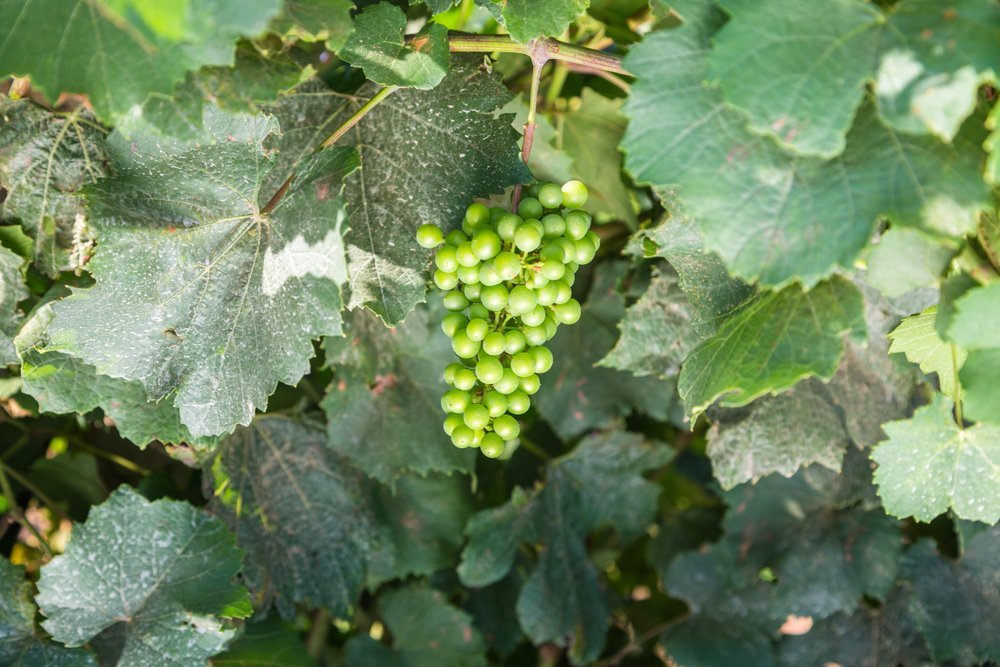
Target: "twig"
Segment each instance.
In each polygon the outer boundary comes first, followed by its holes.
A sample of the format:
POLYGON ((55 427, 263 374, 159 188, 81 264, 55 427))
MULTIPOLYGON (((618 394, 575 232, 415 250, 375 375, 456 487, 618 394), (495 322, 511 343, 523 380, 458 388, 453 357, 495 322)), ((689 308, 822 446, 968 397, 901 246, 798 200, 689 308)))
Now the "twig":
POLYGON ((620 89, 625 93, 629 93, 631 88, 629 84, 616 75, 610 72, 601 69, 586 65, 582 65, 570 63, 563 66, 567 69, 574 72, 594 75, 603 78, 620 89))
POLYGON ((306 646, 308 654, 314 659, 319 661, 322 656, 331 623, 331 619, 329 613, 322 609, 319 609, 314 612, 312 621, 313 623, 307 637, 306 646))
POLYGON ((0 489, 7 500, 8 510, 15 520, 32 533, 38 541, 40 547, 47 557, 52 557, 53 553, 46 540, 40 533, 35 526, 29 522, 18 504, 3 466, 0 469, 0 489))
MULTIPOLYGON (((538 95, 542 68, 548 60, 548 54, 543 42, 536 40, 532 45, 530 54, 532 59, 532 73, 528 115, 524 128, 522 150, 522 160, 527 165, 529 161, 535 130, 537 126, 536 120, 538 95)), ((515 211, 520 203, 522 191, 522 184, 517 184, 514 189, 512 205, 515 211)))
POLYGON ((508 35, 485 35, 449 32, 449 47, 452 52, 493 52, 516 53, 531 55, 537 49, 545 49, 548 59, 562 61, 595 68, 603 71, 626 75, 631 75, 622 65, 621 56, 566 43, 553 38, 539 38, 528 44, 515 43, 508 35))
POLYGON ((685 620, 691 615, 689 612, 653 627, 630 641, 623 647, 613 655, 601 661, 594 664, 593 667, 613 667, 618 665, 633 651, 639 648, 648 641, 655 638, 664 632, 672 626, 685 620))
POLYGON ((55 514, 61 519, 67 520, 71 520, 69 516, 59 507, 55 503, 51 498, 35 485, 15 470, 4 463, 0 460, 0 470, 8 475, 29 491, 34 495, 55 514))

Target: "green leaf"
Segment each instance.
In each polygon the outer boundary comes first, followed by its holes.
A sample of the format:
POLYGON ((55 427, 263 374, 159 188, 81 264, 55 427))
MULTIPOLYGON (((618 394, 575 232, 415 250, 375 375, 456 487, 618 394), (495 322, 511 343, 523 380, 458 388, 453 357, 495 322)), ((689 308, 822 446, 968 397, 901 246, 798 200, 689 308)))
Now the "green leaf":
POLYGON ((933 0, 905 0, 894 7, 888 22, 891 32, 883 47, 875 85, 881 116, 900 131, 911 133, 931 133, 946 141, 952 141, 962 124, 975 111, 979 86, 998 80, 997 45, 1000 41, 1000 8, 988 0, 957 0, 944 5, 933 0))
POLYGON ((878 244, 873 247, 867 257, 868 273, 866 279, 888 297, 897 297, 920 287, 937 286, 954 253, 954 249, 916 229, 903 227, 894 227, 883 234, 878 244))
POLYGON ((349 148, 330 148, 307 160, 286 195, 270 213, 260 213, 272 193, 259 188, 272 163, 260 144, 278 125, 269 117, 229 116, 209 108, 204 116, 205 134, 197 140, 181 141, 158 136, 142 123, 130 138, 116 132, 107 144, 115 175, 87 188, 90 222, 99 235, 99 248, 89 265, 97 285, 75 292, 57 304, 50 331, 52 347, 80 357, 102 374, 142 383, 150 400, 172 400, 179 410, 182 422, 195 437, 222 434, 249 422, 257 408, 263 408, 279 381, 294 385, 309 368, 313 338, 341 333, 341 286, 348 279, 342 230, 346 226, 343 200, 336 194, 341 176, 357 167, 357 155, 349 148), (315 182, 318 173, 335 182, 315 182))
POLYGON ((120 654, 118 664, 149 664, 186 666, 201 664, 224 647, 235 632, 225 628, 222 619, 247 616, 252 612, 246 590, 230 582, 240 569, 241 555, 221 522, 183 502, 164 500, 150 502, 123 486, 101 505, 93 508, 87 521, 75 527, 72 540, 65 552, 42 567, 36 600, 47 619, 42 624, 54 639, 72 647, 103 638, 116 644, 114 650, 120 654))
POLYGON ((473 616, 475 625, 481 632, 490 649, 505 657, 512 653, 524 640, 524 634, 520 626, 516 613, 516 605, 523 583, 523 577, 515 568, 504 578, 494 584, 481 588, 469 589, 464 608, 473 616))
POLYGON ((98 407, 113 420, 120 434, 141 448, 154 441, 172 444, 186 443, 201 448, 211 448, 218 440, 213 437, 195 438, 181 422, 179 411, 169 399, 150 401, 141 383, 98 374, 93 366, 76 357, 50 348, 47 330, 53 318, 52 302, 37 309, 23 326, 15 341, 21 363, 22 390, 37 400, 41 411, 55 413, 87 413, 98 407))
POLYGON ((45 638, 35 626, 36 609, 32 597, 32 587, 22 567, 11 564, 6 558, 0 558, 0 663, 9 667, 37 667, 42 664, 48 667, 97 667, 97 660, 89 650, 81 648, 65 648, 45 638))
POLYGON ((336 51, 341 49, 354 28, 351 18, 351 12, 354 6, 351 0, 285 0, 280 15, 272 21, 270 29, 290 39, 314 42, 324 42, 329 50, 336 51))
POLYGON ((910 362, 918 364, 921 370, 926 374, 937 373, 941 392, 950 398, 954 398, 955 384, 955 367, 962 368, 968 354, 965 349, 942 341, 935 328, 938 306, 932 306, 921 313, 906 318, 888 335, 892 342, 888 353, 904 353, 910 362))
POLYGON ((49 112, 27 100, 12 100, 0 95, 0 116, 4 121, 0 126, 0 185, 9 191, 0 216, 5 221, 17 220, 34 240, 32 254, 41 269, 50 275, 69 268, 79 268, 86 255, 81 245, 90 241, 86 224, 83 200, 75 194, 86 184, 94 182, 105 174, 104 140, 107 133, 83 108, 65 115, 49 112))
POLYGON ((315 667, 316 661, 309 655, 303 642, 294 630, 279 619, 272 616, 265 620, 246 625, 243 634, 235 640, 226 652, 211 659, 212 667, 315 667))
POLYGON ((843 152, 847 132, 863 96, 866 82, 872 77, 885 21, 880 11, 858 0, 836 0, 820 5, 804 6, 795 0, 768 0, 764 2, 741 0, 723 0, 722 4, 733 17, 715 36, 715 46, 709 58, 710 65, 709 78, 719 80, 726 101, 749 114, 749 127, 757 133, 770 135, 786 146, 801 154, 832 157, 843 152))
POLYGON ((805 378, 814 376, 825 380, 832 377, 844 353, 844 336, 864 331, 863 300, 857 289, 846 279, 835 277, 806 292, 799 285, 792 285, 780 291, 761 293, 724 322, 714 335, 700 344, 686 359, 679 375, 678 390, 692 420, 719 399, 722 406, 740 406, 764 395, 780 393, 805 378))
POLYGON ((559 36, 577 16, 586 10, 591 0, 506 0, 500 4, 504 23, 512 38, 524 44, 539 36, 559 36))
POLYGON ((15 349, 14 338, 21 325, 23 314, 17 304, 29 295, 24 285, 21 270, 25 262, 21 257, 4 247, 0 245, 0 366, 18 363, 18 357, 15 349))
POLYGON ((403 40, 407 19, 403 11, 394 5, 386 3, 368 6, 354 18, 354 29, 338 53, 341 58, 352 65, 363 69, 368 79, 385 86, 401 86, 427 90, 436 87, 447 73, 450 59, 446 26, 429 21, 411 40, 403 40))
POLYGON ((622 180, 622 157, 617 148, 625 131, 626 121, 621 114, 622 101, 609 99, 586 87, 582 92, 581 105, 560 117, 561 127, 562 148, 573 158, 573 175, 588 185, 590 195, 586 208, 593 213, 606 212, 634 228, 637 222, 630 194, 622 180))
POLYGON ((0 60, 6 69, 0 75, 30 76, 34 85, 54 102, 62 91, 87 95, 101 119, 126 113, 134 105, 142 103, 149 92, 168 93, 186 72, 204 65, 231 65, 234 41, 241 35, 253 36, 261 32, 280 7, 280 0, 227 0, 189 5, 179 0, 151 4, 140 0, 52 0, 41 4, 19 0, 0 0, 0 60), (49 42, 38 41, 37 34, 46 34, 59 49, 51 51, 49 42))
POLYGON ((996 186, 1000 185, 1000 105, 995 105, 988 117, 985 126, 992 131, 984 142, 983 147, 987 154, 986 165, 984 171, 985 180, 992 185, 996 186))
POLYGON ((548 345, 555 360, 552 369, 543 377, 541 388, 534 398, 533 403, 559 436, 568 440, 590 429, 606 426, 635 410, 661 420, 667 420, 676 401, 673 382, 652 377, 638 378, 627 372, 596 365, 611 352, 619 336, 617 325, 625 313, 624 298, 617 286, 627 268, 626 262, 612 261, 599 265, 579 322, 573 326, 563 327, 548 345))
POLYGON ((480 634, 472 625, 469 615, 448 604, 442 593, 414 584, 402 588, 388 591, 378 598, 379 615, 393 638, 392 648, 387 647, 364 636, 356 636, 347 641, 346 667, 383 667, 429 665, 437 667, 483 667, 487 665, 484 646, 480 634))
MULTIPOLYGON (((552 122, 543 114, 537 114, 536 125, 531 154, 528 161, 529 172, 540 182, 548 181, 558 183, 563 183, 573 178, 573 158, 561 147, 556 146, 561 143, 561 138, 552 122)), ((519 133, 523 133, 530 107, 519 97, 514 97, 502 108, 501 112, 513 114, 512 126, 519 133)))
MULTIPOLYGON (((734 275, 778 286, 798 278, 809 287, 841 266, 850 267, 871 236, 876 219, 884 215, 897 225, 917 228, 956 241, 975 228, 976 212, 988 205, 988 194, 980 174, 979 144, 980 136, 958 137, 962 151, 931 138, 901 135, 881 124, 870 105, 863 106, 848 136, 844 153, 830 161, 787 155, 769 139, 747 131, 742 114, 727 107, 717 89, 701 83, 709 77, 707 58, 714 29, 720 20, 709 5, 683 0, 672 5, 687 22, 679 28, 652 33, 630 52, 624 65, 638 77, 623 111, 631 119, 622 144, 626 154, 626 167, 639 181, 663 188, 679 186, 681 196, 703 230, 708 248, 718 253, 734 275)), ((970 126, 969 135, 979 132, 970 126)))
POLYGON ((993 348, 1000 347, 1000 332, 995 324, 1000 320, 1000 283, 993 283, 987 286, 970 290, 954 302, 955 312, 948 330, 951 340, 966 348, 993 348))
POLYGON ((462 561, 457 569, 460 578, 466 586, 479 588, 493 584, 503 579, 512 568, 523 536, 530 532, 536 511, 535 495, 529 495, 520 487, 514 487, 510 500, 501 506, 481 511, 472 517, 464 531, 470 538, 462 553, 462 561))
POLYGON ((979 422, 990 422, 995 425, 1000 425, 1000 392, 997 391, 996 380, 1000 375, 1000 348, 970 351, 968 357, 959 374, 959 378, 963 393, 963 408, 965 417, 979 422))
POLYGON ((425 475, 432 472, 470 472, 474 465, 475 451, 456 449, 442 429, 443 413, 440 407, 441 395, 448 389, 442 378, 443 368, 455 359, 448 340, 440 328, 440 311, 423 308, 414 311, 396 329, 386 329, 376 317, 361 310, 350 314, 348 337, 341 339, 326 339, 327 361, 334 366, 336 376, 321 405, 327 414, 329 446, 344 455, 369 476, 388 486, 407 472, 425 475))
POLYGON ((67 451, 54 456, 36 459, 24 475, 27 480, 54 502, 59 504, 74 521, 84 521, 91 506, 99 504, 108 497, 109 491, 101 476, 97 457, 88 453, 67 451))
POLYGON ((1000 639, 993 621, 1000 612, 1000 572, 995 565, 1000 559, 1000 528, 993 527, 971 539, 961 559, 954 561, 945 559, 937 554, 931 541, 922 540, 907 552, 903 566, 903 575, 913 589, 911 609, 932 650, 936 665, 953 661, 957 664, 968 665, 1000 660, 1000 639))
POLYGON ((371 501, 364 479, 341 458, 328 450, 322 429, 279 417, 265 417, 238 431, 223 443, 221 455, 213 469, 215 490, 212 508, 233 530, 248 559, 246 577, 255 594, 266 600, 273 598, 281 615, 288 619, 295 618, 297 604, 327 609, 333 616, 345 617, 356 604, 364 583, 368 553, 376 538, 372 526, 371 501))
POLYGON ((955 422, 949 401, 936 395, 932 403, 916 411, 911 419, 886 423, 884 429, 890 439, 875 448, 871 458, 878 464, 875 480, 887 512, 900 517, 912 516, 918 520, 927 522, 951 508, 959 518, 995 523, 1000 519, 1000 427, 981 423, 961 430, 955 422))
MULTIPOLYGON (((494 111, 512 98, 497 76, 480 69, 481 57, 454 57, 448 76, 432 91, 400 90, 388 97, 364 118, 343 140, 355 143, 363 165, 346 183, 350 228, 347 238, 351 288, 350 308, 364 306, 375 312, 390 326, 399 323, 426 294, 426 268, 431 254, 417 245, 413 234, 422 223, 436 224, 447 230, 459 225, 472 198, 499 192, 509 185, 531 179, 519 157, 518 136, 506 115, 494 116, 494 111)), ((312 85, 282 98, 272 111, 281 119, 283 134, 276 146, 282 172, 306 151, 311 150, 356 110, 360 102, 312 85)), ((365 97, 375 94, 375 86, 364 87, 358 94, 365 97)), ((285 178, 282 173, 275 186, 285 178)))

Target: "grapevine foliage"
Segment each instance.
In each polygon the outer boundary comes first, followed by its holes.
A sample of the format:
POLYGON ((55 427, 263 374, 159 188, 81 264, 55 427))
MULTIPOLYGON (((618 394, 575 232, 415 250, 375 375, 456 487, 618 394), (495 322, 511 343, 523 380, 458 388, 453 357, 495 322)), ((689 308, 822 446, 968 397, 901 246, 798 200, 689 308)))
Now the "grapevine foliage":
POLYGON ((671 665, 682 667, 981 666, 1000 664, 1000 146, 1000 4, 995 0, 409 0, 0 0, 0 667, 202 665, 372 666, 671 665))

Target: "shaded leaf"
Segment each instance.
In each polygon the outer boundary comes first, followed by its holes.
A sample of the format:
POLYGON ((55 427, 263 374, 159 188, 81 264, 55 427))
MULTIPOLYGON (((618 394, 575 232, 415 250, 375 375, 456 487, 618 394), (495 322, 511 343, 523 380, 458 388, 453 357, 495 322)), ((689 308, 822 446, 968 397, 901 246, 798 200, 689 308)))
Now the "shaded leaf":
POLYGON ((959 378, 963 393, 963 407, 965 417, 979 422, 990 422, 995 425, 1000 425, 1000 394, 997 390, 996 380, 1000 375, 1000 348, 971 351, 959 374, 959 378))
POLYGON ((993 283, 987 286, 969 290, 954 302, 955 311, 948 330, 950 339, 967 348, 1000 348, 1000 333, 995 325, 1000 319, 1000 283, 993 283))
POLYGON ((867 257, 868 273, 866 279, 888 297, 900 296, 913 289, 937 285, 954 253, 954 249, 940 243, 938 239, 933 238, 916 229, 896 226, 882 235, 878 244, 873 247, 867 257))
POLYGON ((29 296, 23 281, 21 270, 25 262, 21 257, 4 247, 0 245, 0 366, 18 363, 18 356, 15 349, 14 338, 21 325, 23 314, 17 304, 29 296))
POLYGON ((214 667, 314 667, 317 663, 309 654, 304 643, 295 631, 277 618, 271 617, 264 621, 248 624, 240 637, 235 640, 226 652, 213 658, 210 663, 214 667))

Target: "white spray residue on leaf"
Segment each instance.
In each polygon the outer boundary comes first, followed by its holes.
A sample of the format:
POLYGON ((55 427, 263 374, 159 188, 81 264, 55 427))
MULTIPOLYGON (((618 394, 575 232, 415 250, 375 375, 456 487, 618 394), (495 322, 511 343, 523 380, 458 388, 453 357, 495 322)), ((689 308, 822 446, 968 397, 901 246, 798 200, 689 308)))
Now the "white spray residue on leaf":
POLYGON ((347 278, 346 262, 343 242, 340 234, 335 231, 329 231, 324 238, 315 244, 309 244, 301 234, 278 252, 267 249, 264 256, 262 290, 265 295, 272 296, 278 292, 287 280, 311 275, 321 278, 326 278, 338 284, 345 282, 347 278))

